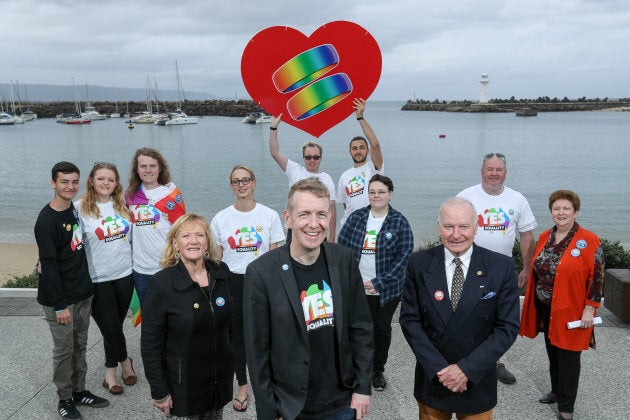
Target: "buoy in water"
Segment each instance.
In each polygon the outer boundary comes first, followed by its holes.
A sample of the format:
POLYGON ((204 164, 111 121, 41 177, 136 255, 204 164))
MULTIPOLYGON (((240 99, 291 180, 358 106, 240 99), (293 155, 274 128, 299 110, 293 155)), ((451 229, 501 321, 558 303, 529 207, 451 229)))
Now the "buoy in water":
POLYGON ((446 135, 444 134, 439 134, 438 138, 439 137, 441 139, 447 138, 446 137, 446 135))
POLYGON ((129 129, 133 129, 134 127, 133 123, 130 123, 128 126, 129 129))

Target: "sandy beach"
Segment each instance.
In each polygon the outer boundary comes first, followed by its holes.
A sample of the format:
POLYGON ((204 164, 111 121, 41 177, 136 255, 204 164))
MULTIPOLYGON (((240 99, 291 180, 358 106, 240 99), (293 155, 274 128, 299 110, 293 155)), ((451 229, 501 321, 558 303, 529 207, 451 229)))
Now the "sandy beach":
POLYGON ((37 257, 37 246, 33 244, 0 243, 0 286, 15 276, 30 274, 33 270, 37 257))

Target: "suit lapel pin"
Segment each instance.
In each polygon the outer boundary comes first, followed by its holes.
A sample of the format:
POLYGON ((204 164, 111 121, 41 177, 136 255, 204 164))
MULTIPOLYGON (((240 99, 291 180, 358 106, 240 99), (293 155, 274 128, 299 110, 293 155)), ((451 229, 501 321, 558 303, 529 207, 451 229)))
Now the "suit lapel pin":
POLYGON ((195 302, 193 305, 194 308, 197 309, 199 308, 199 304, 195 302))
POLYGON ((288 264, 283 264, 282 266, 282 270, 284 271, 288 271, 289 267, 288 264))
POLYGON ((434 293, 434 297, 437 302, 442 301, 444 298, 444 292, 440 290, 438 290, 434 293))
POLYGON ((483 274, 484 273, 480 270, 476 272, 477 276, 482 276, 483 274))

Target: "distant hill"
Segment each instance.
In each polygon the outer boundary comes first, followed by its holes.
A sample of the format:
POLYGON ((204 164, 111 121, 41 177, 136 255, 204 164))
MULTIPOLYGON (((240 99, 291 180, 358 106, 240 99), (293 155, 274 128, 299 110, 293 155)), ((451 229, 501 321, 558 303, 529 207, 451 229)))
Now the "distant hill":
MULTIPOLYGON (((125 88, 107 87, 88 85, 87 92, 90 98, 86 98, 86 85, 77 85, 76 90, 81 101, 84 102, 88 99, 92 102, 117 101, 121 102, 128 101, 146 101, 146 88, 125 88)), ((38 102, 75 101, 73 85, 64 86, 41 84, 20 84, 17 90, 22 103, 29 102, 38 102)), ((185 99, 194 101, 205 100, 220 99, 218 96, 205 92, 185 91, 185 99)), ((177 101, 177 90, 161 89, 158 87, 158 101, 177 101)), ((9 100, 10 96, 9 84, 4 83, 0 83, 0 97, 5 103, 9 100)))

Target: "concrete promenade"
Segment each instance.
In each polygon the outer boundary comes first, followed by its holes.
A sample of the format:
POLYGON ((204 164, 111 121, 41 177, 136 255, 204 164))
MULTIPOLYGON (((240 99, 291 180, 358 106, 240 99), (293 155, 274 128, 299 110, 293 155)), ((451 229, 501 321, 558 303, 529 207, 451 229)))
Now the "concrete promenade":
MULTIPOLYGON (((52 343, 50 333, 39 306, 34 303, 32 298, 4 298, 0 299, 0 368, 3 376, 0 382, 0 419, 57 419, 57 395, 52 381, 52 343)), ((583 352, 580 386, 574 418, 584 420, 621 420, 630 418, 630 324, 624 324, 603 307, 599 313, 604 319, 603 325, 596 327, 597 350, 583 352)), ((498 404, 493 418, 500 420, 549 420, 557 418, 557 405, 544 405, 537 402, 538 397, 550 390, 547 362, 543 339, 541 335, 534 340, 519 337, 502 360, 518 379, 515 385, 498 384, 498 404)), ((95 323, 91 322, 90 326, 87 359, 88 363, 87 388, 96 394, 108 398, 111 403, 109 407, 98 409, 78 406, 85 419, 157 419, 164 418, 151 404, 149 388, 144 376, 140 350, 140 329, 126 323, 127 345, 140 381, 134 387, 125 386, 123 395, 113 396, 100 385, 104 377, 104 360, 102 339, 95 323)), ((417 405, 412 393, 415 360, 396 322, 394 328, 392 345, 385 375, 389 385, 384 392, 374 392, 369 419, 417 419, 417 405)), ((254 401, 250 389, 249 408, 246 413, 236 413, 229 404, 224 410, 224 419, 255 419, 254 401)))

